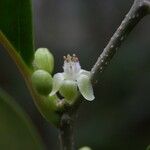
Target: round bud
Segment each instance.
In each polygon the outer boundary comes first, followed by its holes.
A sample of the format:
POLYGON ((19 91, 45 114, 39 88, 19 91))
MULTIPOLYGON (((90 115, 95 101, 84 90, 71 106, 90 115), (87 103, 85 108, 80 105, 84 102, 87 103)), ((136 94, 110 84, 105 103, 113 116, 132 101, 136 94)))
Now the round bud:
POLYGON ((41 69, 46 71, 50 73, 52 73, 54 66, 54 58, 52 54, 51 54, 47 48, 38 48, 35 53, 34 56, 34 60, 33 64, 36 70, 37 69, 41 69))
POLYGON ((89 147, 85 146, 79 149, 80 150, 93 150, 89 147))
POLYGON ((52 78, 50 74, 46 71, 42 70, 39 70, 35 71, 32 75, 32 82, 35 88, 39 94, 43 95, 47 95, 51 92, 52 88, 52 78))
POLYGON ((77 89, 77 85, 75 81, 69 80, 64 80, 59 90, 60 93, 66 100, 71 102, 71 100, 72 100, 76 97, 78 93, 77 89))

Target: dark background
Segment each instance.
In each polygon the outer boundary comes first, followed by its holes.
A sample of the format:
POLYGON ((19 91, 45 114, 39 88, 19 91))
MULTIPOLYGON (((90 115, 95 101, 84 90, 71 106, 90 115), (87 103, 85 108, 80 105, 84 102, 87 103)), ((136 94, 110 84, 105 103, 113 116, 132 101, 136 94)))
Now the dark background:
MULTIPOLYGON (((78 147, 86 145, 90 146, 94 150, 144 150, 150 142, 150 59, 150 16, 146 16, 136 27, 122 45, 109 65, 101 77, 98 77, 98 83, 94 88, 96 99, 92 102, 85 102, 80 108, 76 125, 76 143, 78 147)), ((48 47, 55 57, 55 73, 62 71, 63 60, 61 56, 74 53, 78 55, 83 69, 90 70, 91 68, 114 32, 120 24, 122 20, 130 8, 133 2, 133 0, 65 0, 33 0, 34 24, 35 48, 42 47, 48 47)), ((13 62, 9 58, 2 47, 0 49, 0 84, 11 96, 15 97, 16 101, 24 108, 31 118, 48 149, 54 150, 58 150, 58 144, 57 131, 53 126, 48 124, 41 116, 34 105, 28 90, 21 76, 13 62)))

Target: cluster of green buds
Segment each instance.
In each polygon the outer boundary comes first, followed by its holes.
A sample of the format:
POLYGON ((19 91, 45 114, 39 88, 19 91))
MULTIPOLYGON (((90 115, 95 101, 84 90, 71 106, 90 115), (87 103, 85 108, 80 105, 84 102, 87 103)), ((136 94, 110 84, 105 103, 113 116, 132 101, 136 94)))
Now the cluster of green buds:
POLYGON ((32 75, 32 80, 33 84, 35 87, 35 88, 39 94, 47 96, 45 95, 47 95, 51 92, 52 88, 52 78, 51 74, 53 70, 54 66, 54 60, 53 56, 49 51, 47 48, 40 48, 36 50, 34 57, 33 65, 35 70, 33 74, 32 75))
POLYGON ((83 97, 87 100, 92 101, 94 98, 93 89, 90 80, 91 73, 88 71, 81 69, 80 65, 79 60, 75 54, 71 55, 64 56, 64 63, 63 68, 64 72, 58 73, 57 73, 52 77, 52 73, 54 66, 54 58, 47 48, 39 48, 35 53, 35 55, 33 65, 35 69, 35 70, 32 76, 32 81, 38 93, 42 95, 56 96, 59 93, 63 98, 66 102, 70 103, 74 101, 79 93, 81 93, 83 97))

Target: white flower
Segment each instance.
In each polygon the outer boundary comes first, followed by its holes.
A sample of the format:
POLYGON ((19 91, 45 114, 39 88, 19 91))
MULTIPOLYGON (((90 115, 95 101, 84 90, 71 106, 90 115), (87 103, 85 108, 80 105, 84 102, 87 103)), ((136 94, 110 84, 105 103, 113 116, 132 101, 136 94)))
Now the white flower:
POLYGON ((94 97, 92 85, 90 81, 90 77, 91 73, 88 71, 81 69, 81 67, 78 59, 74 53, 73 56, 67 55, 67 57, 64 56, 64 67, 63 65, 64 72, 60 73, 56 73, 53 78, 53 86, 52 91, 50 94, 51 96, 55 94, 59 91, 61 95, 65 97, 66 98, 72 98, 78 93, 78 89, 84 98, 90 101, 94 100, 95 97, 94 97))

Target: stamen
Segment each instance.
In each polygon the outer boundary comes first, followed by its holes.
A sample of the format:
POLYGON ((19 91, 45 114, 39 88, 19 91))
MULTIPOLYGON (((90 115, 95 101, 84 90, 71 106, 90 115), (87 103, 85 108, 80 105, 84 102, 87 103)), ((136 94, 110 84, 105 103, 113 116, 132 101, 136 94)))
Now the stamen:
POLYGON ((76 55, 74 54, 71 56, 69 53, 68 55, 63 57, 64 59, 64 64, 63 68, 65 73, 66 73, 68 77, 74 79, 75 81, 77 74, 78 76, 79 70, 80 72, 81 67, 79 63, 79 61, 76 55))
POLYGON ((69 53, 67 56, 63 56, 64 61, 67 62, 79 62, 79 61, 78 57, 74 54, 71 56, 69 53))
POLYGON ((67 56, 63 56, 64 61, 66 61, 67 58, 65 57, 67 56))
POLYGON ((67 56, 67 61, 70 62, 71 62, 72 57, 69 53, 67 56))
POLYGON ((76 54, 73 54, 73 57, 76 57, 76 54))

